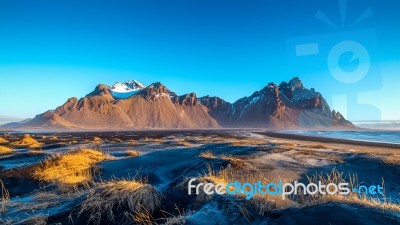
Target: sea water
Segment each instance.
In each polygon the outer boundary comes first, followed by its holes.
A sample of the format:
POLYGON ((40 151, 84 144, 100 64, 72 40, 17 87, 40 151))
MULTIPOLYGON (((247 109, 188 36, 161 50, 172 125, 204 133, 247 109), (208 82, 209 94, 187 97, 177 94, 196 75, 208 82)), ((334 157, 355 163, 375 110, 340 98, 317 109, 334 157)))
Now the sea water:
POLYGON ((382 143, 389 143, 400 144, 400 131, 381 131, 375 130, 377 131, 288 131, 284 133, 288 133, 301 135, 308 136, 325 137, 350 140, 364 141, 382 143))

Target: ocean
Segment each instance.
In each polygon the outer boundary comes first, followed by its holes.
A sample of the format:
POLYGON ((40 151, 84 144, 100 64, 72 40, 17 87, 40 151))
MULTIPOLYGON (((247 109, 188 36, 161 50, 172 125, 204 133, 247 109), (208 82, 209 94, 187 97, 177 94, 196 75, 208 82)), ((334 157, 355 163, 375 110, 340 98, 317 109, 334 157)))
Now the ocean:
POLYGON ((364 141, 382 143, 387 143, 400 144, 400 131, 381 131, 375 130, 373 131, 285 131, 284 133, 296 134, 301 135, 308 136, 325 137, 343 139, 351 140, 364 141))

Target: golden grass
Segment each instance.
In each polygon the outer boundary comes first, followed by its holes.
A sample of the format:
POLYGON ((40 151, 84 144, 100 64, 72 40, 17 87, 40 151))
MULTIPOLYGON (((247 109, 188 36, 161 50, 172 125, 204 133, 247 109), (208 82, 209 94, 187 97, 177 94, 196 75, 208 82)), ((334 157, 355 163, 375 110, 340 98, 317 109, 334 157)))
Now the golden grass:
POLYGON ((133 139, 129 139, 131 140, 127 140, 126 143, 130 145, 134 145, 138 144, 138 141, 133 139))
POLYGON ((103 152, 91 149, 83 149, 78 151, 64 154, 46 159, 34 171, 33 176, 37 179, 42 181, 51 182, 55 182, 59 184, 66 185, 74 185, 86 183, 92 179, 91 170, 92 166, 97 163, 104 160, 112 158, 110 156, 103 153, 103 152))
POLYGON ((201 155, 200 153, 199 157, 207 159, 215 159, 217 158, 213 153, 211 150, 207 150, 209 151, 201 152, 201 155))
POLYGON ((34 149, 29 149, 29 152, 33 154, 44 154, 45 152, 43 149, 39 148, 32 148, 34 149))
MULTIPOLYGON (((387 210, 396 212, 400 212, 400 205, 395 203, 390 200, 386 199, 383 195, 382 199, 364 194, 359 195, 357 192, 350 192, 350 195, 342 195, 338 194, 332 195, 318 195, 308 196, 303 199, 301 204, 302 206, 317 205, 325 203, 332 202, 351 204, 356 204, 361 205, 372 208, 383 210, 387 210)), ((358 178, 356 174, 351 174, 347 177, 342 174, 344 173, 334 169, 330 173, 322 174, 316 174, 308 178, 309 182, 316 183, 314 182, 321 181, 322 184, 326 185, 330 183, 349 183, 350 187, 357 187, 359 183, 358 182, 358 178)), ((381 185, 384 186, 384 184, 381 185)))
POLYGON ((246 202, 248 206, 252 208, 256 211, 258 215, 263 216, 268 213, 276 209, 277 205, 276 202, 272 201, 268 199, 264 196, 258 195, 254 195, 250 200, 246 202))
POLYGON ((209 159, 220 159, 226 161, 227 161, 234 167, 239 168, 243 168, 245 165, 244 161, 234 156, 230 155, 223 155, 225 154, 218 156, 214 155, 214 153, 210 150, 208 150, 204 152, 201 152, 199 156, 200 158, 209 159))
POLYGON ((180 211, 176 206, 176 210, 179 211, 177 215, 161 210, 159 211, 163 214, 163 218, 161 218, 155 219, 152 215, 152 213, 146 210, 144 210, 138 211, 133 214, 129 213, 130 216, 133 220, 135 224, 142 225, 156 225, 160 224, 165 225, 185 225, 187 218, 192 214, 188 213, 187 215, 184 211, 180 211))
POLYGON ((20 147, 37 148, 41 147, 42 145, 43 144, 34 139, 31 135, 27 134, 25 134, 23 138, 21 140, 17 141, 11 143, 11 146, 20 147))
POLYGON ((228 174, 227 170, 222 170, 218 172, 215 171, 211 166, 212 165, 207 165, 207 167, 208 173, 204 176, 200 177, 200 180, 206 180, 211 182, 215 184, 219 184, 220 183, 226 185, 230 182, 230 178, 228 174))
POLYGON ((48 139, 51 140, 58 140, 58 137, 56 136, 52 136, 48 139))
POLYGON ((113 138, 112 141, 118 143, 122 143, 125 142, 120 139, 118 138, 113 138))
MULTIPOLYGON (((319 205, 327 203, 334 203, 355 204, 376 209, 396 212, 400 212, 400 205, 382 196, 381 198, 350 192, 350 195, 340 195, 339 193, 334 195, 323 195, 319 194, 313 195, 301 195, 299 191, 299 195, 290 197, 283 201, 280 196, 275 196, 261 195, 257 194, 253 196, 251 200, 247 201, 245 206, 255 209, 259 215, 263 215, 275 209, 279 208, 283 209, 293 207, 301 207, 319 205)), ((253 173, 229 172, 227 170, 223 170, 216 172, 208 165, 208 173, 198 179, 202 182, 211 182, 215 184, 224 184, 224 189, 228 183, 236 180, 242 183, 245 182, 253 183, 260 180, 266 183, 269 183, 260 174, 258 175, 253 173)), ((308 177, 309 183, 318 183, 319 180, 324 185, 331 183, 349 183, 350 188, 358 186, 358 179, 356 174, 346 176, 335 169, 329 173, 323 174, 317 174, 308 177)), ((207 196, 202 196, 201 192, 197 199, 202 201, 207 200, 207 196)), ((243 193, 235 196, 239 198, 244 197, 243 193)))
POLYGON ((234 167, 239 168, 239 169, 244 167, 245 165, 244 161, 234 156, 230 155, 221 155, 220 158, 221 159, 225 161, 227 161, 234 167))
POLYGON ((100 145, 104 142, 103 141, 100 137, 94 137, 92 141, 93 144, 100 145))
POLYGON ((140 152, 136 150, 127 150, 126 153, 127 156, 130 157, 136 157, 140 156, 140 152))
POLYGON ((190 142, 183 138, 174 138, 170 140, 178 144, 186 147, 190 147, 193 146, 193 143, 190 142))
POLYGON ((13 152, 14 152, 14 150, 8 147, 2 146, 0 146, 0 155, 5 154, 9 154, 13 152))
POLYGON ((162 195, 154 186, 147 184, 143 181, 139 180, 114 180, 101 183, 95 188, 91 190, 87 198, 81 206, 80 214, 86 213, 89 219, 89 223, 99 224, 102 219, 106 219, 110 222, 113 222, 117 219, 128 219, 119 217, 129 217, 130 215, 139 216, 145 212, 152 212, 161 205, 161 201, 162 195))
POLYGON ((135 213, 128 213, 128 214, 132 219, 135 223, 135 224, 142 225, 156 225, 158 224, 156 220, 156 219, 153 218, 152 213, 146 210, 136 210, 135 213))
POLYGON ((267 144, 266 140, 259 139, 255 139, 245 138, 243 139, 235 139, 231 140, 232 146, 241 146, 258 145, 263 145, 267 144))
POLYGON ((383 162, 384 160, 384 163, 391 165, 396 166, 400 165, 400 155, 390 155, 385 157, 384 156, 383 162))
POLYGON ((0 144, 5 144, 9 143, 9 141, 1 137, 0 138, 0 144))
POLYGON ((190 142, 193 142, 202 144, 211 143, 225 143, 230 144, 233 146, 240 146, 259 145, 263 145, 267 144, 267 141, 262 139, 247 138, 233 137, 193 137, 190 142))
POLYGON ((163 143, 166 141, 161 138, 149 138, 145 137, 147 138, 140 140, 141 141, 149 143, 163 143))
POLYGON ((187 213, 186 214, 184 210, 179 210, 179 209, 176 205, 175 208, 176 212, 177 210, 177 214, 175 215, 171 213, 164 211, 161 212, 164 214, 165 218, 161 219, 163 220, 163 225, 182 225, 186 224, 187 217, 188 218, 191 214, 191 212, 187 213))
POLYGON ((41 148, 42 144, 32 144, 28 146, 28 149, 37 149, 41 148))

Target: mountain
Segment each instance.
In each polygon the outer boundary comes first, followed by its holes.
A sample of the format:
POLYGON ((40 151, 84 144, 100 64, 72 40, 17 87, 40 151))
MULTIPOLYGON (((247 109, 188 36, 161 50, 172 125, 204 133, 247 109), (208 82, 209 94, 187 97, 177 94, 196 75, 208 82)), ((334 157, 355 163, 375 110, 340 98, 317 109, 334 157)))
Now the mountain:
POLYGON ((122 129, 145 128, 216 128, 220 127, 216 121, 207 112, 207 108, 197 102, 196 94, 191 94, 178 96, 174 93, 169 91, 165 86, 160 83, 155 83, 143 88, 129 97, 123 98, 116 98, 112 93, 113 88, 101 84, 96 87, 95 90, 79 100, 74 97, 70 98, 62 105, 58 107, 53 111, 48 111, 35 117, 31 120, 20 125, 19 127, 44 128, 77 129, 122 129))
POLYGON ((209 114, 218 121, 221 126, 226 127, 240 127, 263 128, 279 129, 298 128, 350 128, 354 127, 351 123, 344 118, 340 113, 330 109, 326 101, 321 94, 313 89, 309 89, 305 88, 300 79, 297 76, 288 82, 282 82, 279 86, 271 82, 265 87, 259 91, 254 92, 251 96, 242 98, 232 104, 217 97, 211 97, 207 96, 199 99, 209 110, 209 114))
POLYGON ((134 80, 122 83, 116 83, 112 87, 102 84, 97 85, 93 91, 80 99, 73 97, 69 99, 62 105, 53 110, 38 115, 33 119, 17 123, 3 125, 8 128, 75 129, 132 129, 163 128, 167 129, 176 128, 218 128, 222 127, 233 128, 268 128, 272 129, 303 128, 353 128, 354 126, 343 117, 340 113, 330 109, 329 105, 319 92, 304 87, 300 79, 296 77, 288 82, 283 82, 278 86, 272 82, 259 91, 254 92, 251 96, 242 98, 232 104, 218 97, 207 96, 198 98, 195 93, 191 93, 179 96, 162 84, 158 82, 146 86, 134 80))

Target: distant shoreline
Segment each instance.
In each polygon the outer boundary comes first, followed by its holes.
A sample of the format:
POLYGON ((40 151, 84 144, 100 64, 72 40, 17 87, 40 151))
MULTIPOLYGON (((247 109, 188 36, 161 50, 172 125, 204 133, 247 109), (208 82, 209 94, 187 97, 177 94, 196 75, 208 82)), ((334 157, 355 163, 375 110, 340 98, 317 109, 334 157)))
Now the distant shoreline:
MULTIPOLYGON (((396 149, 400 149, 400 144, 392 143, 377 142, 362 140, 356 140, 344 139, 329 137, 322 137, 306 135, 285 133, 279 132, 275 130, 255 129, 231 128, 221 128, 217 129, 152 129, 118 130, 112 129, 106 130, 43 130, 39 129, 25 130, 0 130, 0 133, 34 133, 38 134, 59 133, 120 133, 131 132, 146 133, 150 132, 159 133, 170 133, 183 134, 187 132, 201 132, 199 133, 208 132, 212 133, 229 132, 252 132, 270 137, 277 138, 293 140, 306 141, 337 144, 343 144, 360 146, 373 147, 383 147, 396 149)), ((356 129, 359 130, 370 130, 368 129, 356 129)), ((319 129, 314 131, 320 131, 319 129)))
POLYGON ((387 148, 400 149, 400 144, 388 143, 372 142, 368 141, 341 139, 338 138, 324 137, 309 136, 296 134, 281 133, 270 131, 267 131, 263 132, 256 132, 254 133, 265 135, 269 137, 286 139, 304 141, 309 141, 325 143, 342 144, 361 146, 372 147, 383 147, 387 148))

